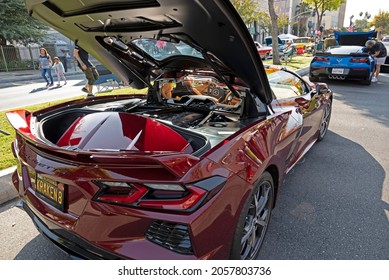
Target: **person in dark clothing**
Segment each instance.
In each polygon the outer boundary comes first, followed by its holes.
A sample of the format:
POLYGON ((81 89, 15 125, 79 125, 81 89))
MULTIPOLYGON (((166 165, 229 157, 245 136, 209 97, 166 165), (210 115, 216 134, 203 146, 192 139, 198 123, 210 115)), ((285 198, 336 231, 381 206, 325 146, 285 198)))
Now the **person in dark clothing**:
POLYGON ((92 97, 94 96, 93 91, 93 85, 97 79, 98 79, 99 75, 93 64, 90 62, 89 57, 89 53, 82 48, 76 44, 75 46, 74 53, 74 58, 76 59, 78 66, 84 73, 88 82, 85 85, 81 90, 88 93, 87 97, 92 97))
POLYGON ((387 51, 385 45, 380 42, 373 40, 368 40, 365 45, 367 48, 367 52, 374 57, 375 61, 375 67, 372 78, 372 82, 377 82, 379 73, 380 73, 381 65, 384 64, 387 56, 387 51))

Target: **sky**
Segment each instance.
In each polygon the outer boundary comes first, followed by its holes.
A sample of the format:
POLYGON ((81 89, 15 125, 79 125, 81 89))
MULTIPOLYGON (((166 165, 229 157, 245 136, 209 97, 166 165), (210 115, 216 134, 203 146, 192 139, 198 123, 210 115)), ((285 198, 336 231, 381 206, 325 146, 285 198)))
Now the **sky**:
POLYGON ((348 26, 349 24, 349 19, 351 15, 355 15, 353 20, 358 19, 360 19, 359 14, 361 12, 365 13, 366 11, 370 13, 372 15, 371 19, 373 19, 376 14, 378 14, 379 10, 381 9, 381 10, 389 12, 389 1, 387 0, 347 0, 346 11, 345 17, 344 26, 348 26))

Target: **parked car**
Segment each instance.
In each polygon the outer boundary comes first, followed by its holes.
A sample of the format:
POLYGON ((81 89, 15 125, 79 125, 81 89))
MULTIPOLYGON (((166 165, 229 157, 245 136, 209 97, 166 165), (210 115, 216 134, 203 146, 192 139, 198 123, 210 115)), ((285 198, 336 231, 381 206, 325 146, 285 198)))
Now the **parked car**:
POLYGON ((147 89, 144 94, 112 95, 74 100, 37 111, 15 110, 6 114, 16 133, 13 150, 19 166, 13 176, 13 181, 22 201, 22 205, 41 233, 59 247, 78 258, 101 259, 256 259, 264 240, 273 207, 285 176, 298 162, 315 142, 324 139, 331 117, 332 93, 325 83, 312 84, 284 68, 264 67, 248 30, 229 0, 158 1, 159 5, 150 7, 150 2, 120 2, 100 1, 101 7, 96 10, 95 3, 70 0, 53 4, 26 0, 28 12, 46 24, 65 33, 112 71, 134 87, 147 89), (186 44, 185 56, 174 52, 153 53, 152 44, 170 48, 178 44, 186 44), (197 51, 188 51, 190 46, 197 51))
POLYGON ((375 32, 335 32, 335 37, 337 45, 328 47, 324 52, 316 52, 310 64, 309 77, 312 82, 318 82, 320 78, 323 78, 339 80, 360 80, 362 84, 370 85, 374 66, 374 59, 368 54, 364 52, 365 48, 364 46, 366 41, 372 38, 375 34, 375 32))
POLYGON ((305 52, 311 53, 313 51, 314 45, 312 38, 308 37, 298 37, 293 40, 293 45, 296 50, 302 49, 305 52))
MULTIPOLYGON (((279 36, 278 39, 278 49, 281 54, 284 50, 286 46, 282 40, 281 40, 279 36)), ((267 46, 271 47, 272 45, 272 38, 271 36, 267 36, 266 38, 265 36, 265 40, 266 46, 267 46)))
POLYGON ((258 42, 256 41, 254 41, 254 43, 256 47, 261 58, 262 60, 267 59, 271 57, 272 55, 272 47, 264 46, 258 42))

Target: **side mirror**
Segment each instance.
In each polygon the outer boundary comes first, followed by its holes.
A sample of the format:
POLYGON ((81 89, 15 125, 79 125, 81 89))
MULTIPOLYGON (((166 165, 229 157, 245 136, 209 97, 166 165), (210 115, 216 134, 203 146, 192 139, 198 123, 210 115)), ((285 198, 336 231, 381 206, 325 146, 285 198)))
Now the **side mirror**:
POLYGON ((300 97, 299 97, 295 99, 295 101, 299 107, 307 108, 309 105, 309 101, 304 98, 300 97))
POLYGON ((320 95, 323 94, 327 94, 329 89, 328 90, 328 85, 325 83, 316 83, 315 85, 316 93, 320 95))

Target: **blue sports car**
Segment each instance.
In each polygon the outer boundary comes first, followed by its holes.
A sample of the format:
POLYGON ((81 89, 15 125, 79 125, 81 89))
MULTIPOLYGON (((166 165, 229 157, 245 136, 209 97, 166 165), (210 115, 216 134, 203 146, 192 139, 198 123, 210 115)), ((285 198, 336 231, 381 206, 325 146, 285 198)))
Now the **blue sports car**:
POLYGON ((334 79, 339 80, 344 80, 348 79, 353 80, 360 80, 362 84, 370 85, 374 66, 374 59, 368 54, 364 52, 365 47, 364 46, 366 41, 374 37, 375 31, 371 31, 369 32, 336 32, 335 37, 337 45, 329 47, 323 52, 317 52, 310 63, 309 77, 312 82, 318 82, 320 78, 334 79))

